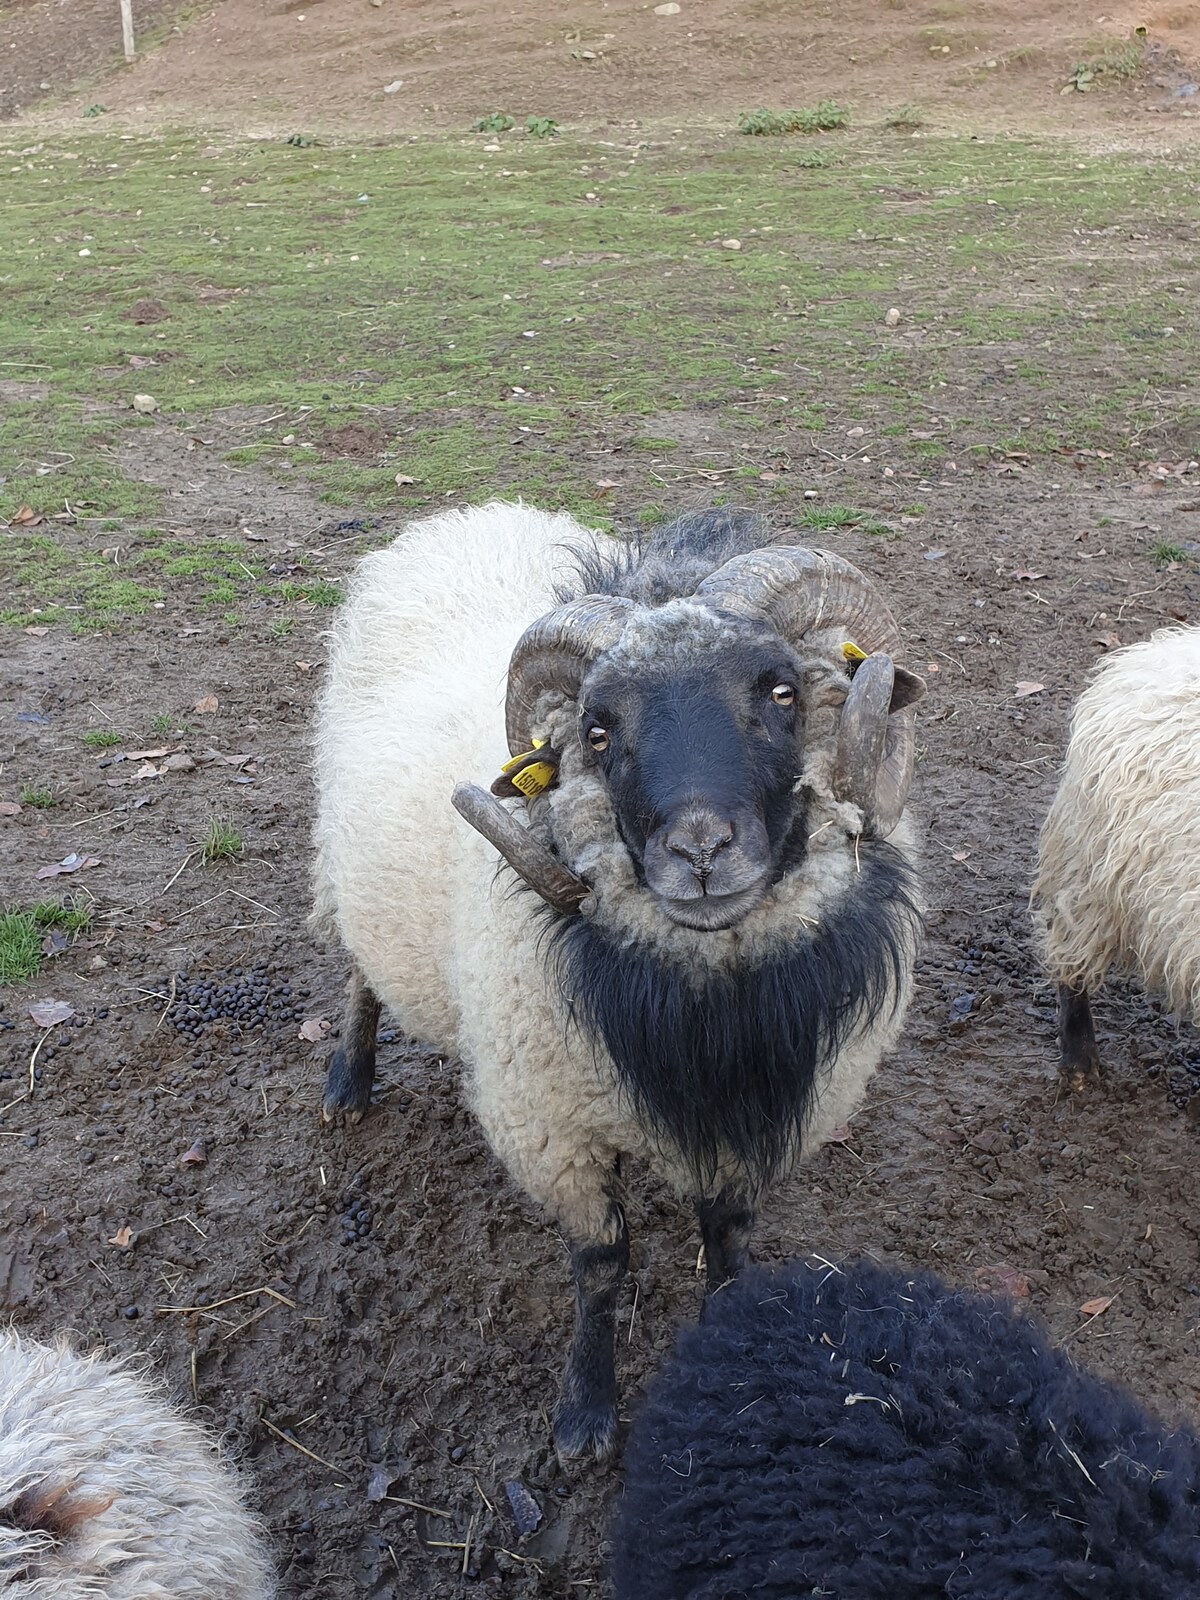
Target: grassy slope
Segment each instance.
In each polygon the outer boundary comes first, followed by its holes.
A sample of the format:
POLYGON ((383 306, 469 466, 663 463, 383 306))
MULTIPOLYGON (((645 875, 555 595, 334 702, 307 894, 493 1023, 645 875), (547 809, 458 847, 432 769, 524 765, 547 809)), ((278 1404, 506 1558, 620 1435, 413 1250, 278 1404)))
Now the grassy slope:
POLYGON ((226 407, 264 406, 284 414, 233 459, 293 462, 334 505, 414 507, 505 491, 565 505, 602 523, 610 504, 571 450, 619 425, 625 444, 670 451, 670 412, 703 412, 758 453, 722 485, 742 498, 787 496, 790 485, 759 480, 773 441, 802 433, 815 449, 845 450, 846 421, 865 423, 891 461, 919 470, 951 452, 1090 448, 1129 460, 1186 454, 1194 441, 1197 326, 1186 304, 1195 173, 1162 160, 1088 159, 1031 145, 850 135, 821 140, 718 139, 623 148, 507 136, 493 153, 484 139, 336 149, 279 144, 211 147, 188 141, 97 135, 8 156, 0 183, 0 380, 45 386, 5 404, 0 420, 0 514, 77 510, 95 537, 71 547, 54 524, 10 531, 0 549, 7 618, 103 626, 153 604, 166 581, 199 575, 198 600, 228 605, 263 576, 239 544, 192 549, 152 528, 160 496, 116 466, 121 431, 148 423, 127 408, 139 391, 192 430, 226 407), (119 571, 99 554, 105 531, 152 527, 119 571), (322 449, 330 430, 352 424, 379 430, 365 450, 322 449), (127 314, 144 297, 160 302, 167 320, 139 327, 127 314), (883 326, 889 305, 904 312, 898 329, 883 326), (938 412, 938 438, 916 438, 938 412))

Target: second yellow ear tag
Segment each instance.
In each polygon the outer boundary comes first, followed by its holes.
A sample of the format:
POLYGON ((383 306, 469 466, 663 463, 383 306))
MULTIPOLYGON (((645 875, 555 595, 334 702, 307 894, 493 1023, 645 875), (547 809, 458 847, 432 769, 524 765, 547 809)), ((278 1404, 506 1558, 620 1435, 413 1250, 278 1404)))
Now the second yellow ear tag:
POLYGON ((846 660, 856 663, 860 663, 868 658, 866 652, 852 642, 848 641, 843 644, 842 651, 846 660))

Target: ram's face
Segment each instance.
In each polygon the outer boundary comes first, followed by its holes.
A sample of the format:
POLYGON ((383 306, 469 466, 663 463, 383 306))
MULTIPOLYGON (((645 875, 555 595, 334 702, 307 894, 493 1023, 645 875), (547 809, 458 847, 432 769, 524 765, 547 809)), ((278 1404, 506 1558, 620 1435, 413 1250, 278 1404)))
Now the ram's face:
POLYGON ((618 648, 597 661, 583 682, 579 702, 579 734, 585 754, 604 778, 622 837, 642 880, 672 921, 701 930, 727 929, 749 914, 803 846, 803 808, 794 793, 804 740, 804 695, 798 663, 790 648, 763 629, 744 637, 706 638, 664 660, 618 648))

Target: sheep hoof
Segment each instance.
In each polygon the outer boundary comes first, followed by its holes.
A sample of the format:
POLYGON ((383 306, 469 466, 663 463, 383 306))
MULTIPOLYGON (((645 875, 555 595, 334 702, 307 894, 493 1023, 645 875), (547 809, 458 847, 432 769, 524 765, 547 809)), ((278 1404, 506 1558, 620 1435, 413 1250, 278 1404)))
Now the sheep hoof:
POLYGON ((321 1115, 322 1122, 327 1124, 342 1120, 351 1125, 357 1125, 370 1107, 371 1077, 356 1070, 356 1064, 348 1058, 343 1048, 339 1047, 330 1058, 321 1115))
POLYGON ((561 1465, 589 1457, 599 1464, 612 1458, 617 1445, 618 1427, 615 1404, 586 1404, 578 1402, 562 1402, 555 1413, 553 1431, 555 1450, 561 1465))

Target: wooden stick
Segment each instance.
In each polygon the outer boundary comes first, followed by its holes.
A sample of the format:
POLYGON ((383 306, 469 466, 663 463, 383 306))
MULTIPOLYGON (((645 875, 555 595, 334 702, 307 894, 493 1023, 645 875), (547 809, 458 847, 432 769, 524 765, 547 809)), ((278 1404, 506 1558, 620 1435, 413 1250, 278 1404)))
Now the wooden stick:
POLYGON ((131 64, 135 58, 135 50, 132 8, 132 0, 119 0, 125 61, 131 64))
POLYGON ((335 1473, 339 1473, 341 1469, 308 1449, 297 1441, 289 1437, 264 1416, 259 1419, 263 1426, 285 1443, 289 1445, 310 1459, 335 1473))

